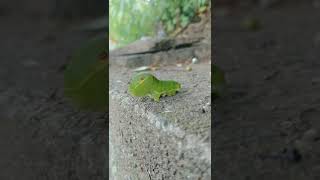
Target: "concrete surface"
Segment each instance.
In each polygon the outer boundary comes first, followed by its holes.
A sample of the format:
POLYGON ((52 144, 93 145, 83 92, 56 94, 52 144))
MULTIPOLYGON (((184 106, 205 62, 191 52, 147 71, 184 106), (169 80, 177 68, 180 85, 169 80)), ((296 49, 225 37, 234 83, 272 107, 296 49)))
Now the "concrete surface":
POLYGON ((311 1, 302 1, 298 2, 285 1, 283 5, 263 11, 259 8, 245 9, 240 9, 232 15, 224 16, 215 16, 213 34, 217 34, 214 43, 214 62, 225 71, 228 88, 230 93, 223 101, 216 103, 217 113, 221 116, 213 119, 214 157, 214 167, 213 179, 218 180, 320 180, 320 167, 319 163, 320 151, 320 119, 320 63, 319 59, 320 53, 320 26, 319 22, 320 16, 319 7, 314 7, 311 1), (259 19, 262 25, 261 29, 255 32, 244 30, 240 27, 242 20, 248 16, 252 16, 259 19))
POLYGON ((160 79, 171 79, 182 83, 182 90, 174 96, 161 98, 159 103, 155 102, 149 98, 141 98, 131 97, 127 92, 128 84, 133 73, 130 69, 123 68, 116 66, 110 66, 109 93, 109 125, 110 135, 109 133, 110 159, 109 170, 111 179, 153 180, 160 179, 173 180, 186 179, 200 179, 204 180, 211 179, 211 100, 210 91, 211 87, 210 78, 210 65, 207 63, 192 65, 193 70, 189 72, 181 67, 164 67, 153 73, 160 79))
MULTIPOLYGON (((107 179, 107 153, 107 115, 94 114, 87 112, 80 112, 64 100, 64 96, 60 93, 63 89, 63 67, 67 63, 72 52, 80 47, 96 35, 91 33, 68 31, 66 26, 56 26, 56 22, 40 18, 5 14, 0 17, 1 24, 0 33, 0 122, 0 180, 7 180, 96 180, 107 179)), ((71 21, 69 25, 73 25, 71 21)))

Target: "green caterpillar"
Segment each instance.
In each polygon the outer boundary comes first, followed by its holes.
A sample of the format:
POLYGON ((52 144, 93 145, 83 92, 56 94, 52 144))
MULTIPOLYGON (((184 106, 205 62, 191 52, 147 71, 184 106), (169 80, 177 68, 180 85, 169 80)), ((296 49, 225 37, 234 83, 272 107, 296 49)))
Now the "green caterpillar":
POLYGON ((169 80, 168 81, 162 80, 157 79, 156 77, 149 73, 144 72, 140 72, 133 77, 129 86, 129 91, 132 96, 141 97, 148 96, 152 98, 159 103, 161 95, 162 96, 172 96, 176 94, 181 88, 181 84, 175 81, 169 80))

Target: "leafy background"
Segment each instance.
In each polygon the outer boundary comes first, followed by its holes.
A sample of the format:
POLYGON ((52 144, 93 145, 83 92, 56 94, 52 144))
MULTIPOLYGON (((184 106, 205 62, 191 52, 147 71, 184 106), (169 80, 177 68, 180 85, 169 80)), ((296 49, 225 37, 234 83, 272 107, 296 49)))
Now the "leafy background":
POLYGON ((118 47, 125 45, 142 37, 149 36, 155 36, 162 28, 165 33, 170 35, 175 29, 186 27, 196 16, 196 14, 205 10, 209 4, 209 0, 110 0, 109 3, 109 38, 116 43, 118 47))

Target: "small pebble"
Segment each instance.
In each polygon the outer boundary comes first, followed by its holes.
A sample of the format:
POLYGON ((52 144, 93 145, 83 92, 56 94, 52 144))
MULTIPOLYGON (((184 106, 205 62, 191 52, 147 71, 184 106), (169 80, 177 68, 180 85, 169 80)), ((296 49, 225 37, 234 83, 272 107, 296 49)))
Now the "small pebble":
POLYGON ((198 62, 198 59, 195 57, 192 58, 192 63, 195 64, 199 63, 198 62))
POLYGON ((192 71, 192 68, 189 66, 187 66, 186 69, 188 71, 192 71))
POLYGON ((138 72, 143 71, 150 70, 150 67, 148 66, 141 66, 143 67, 139 67, 133 70, 133 71, 138 72))

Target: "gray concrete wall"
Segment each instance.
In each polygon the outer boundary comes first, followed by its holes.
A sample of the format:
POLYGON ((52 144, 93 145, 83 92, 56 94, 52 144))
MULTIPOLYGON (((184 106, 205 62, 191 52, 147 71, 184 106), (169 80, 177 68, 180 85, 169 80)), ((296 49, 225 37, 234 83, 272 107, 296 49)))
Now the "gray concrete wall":
POLYGON ((131 97, 127 92, 128 83, 132 75, 132 70, 113 65, 110 67, 109 92, 109 123, 110 169, 111 179, 118 180, 123 180, 127 179, 136 180, 178 179, 200 179, 204 180, 211 179, 211 125, 210 66, 208 63, 193 65, 193 70, 189 72, 183 68, 173 67, 165 67, 153 73, 160 79, 172 79, 182 83, 182 90, 174 96, 161 98, 159 104, 148 98, 141 98, 131 97))

